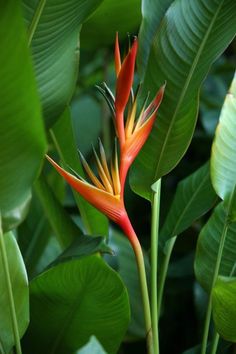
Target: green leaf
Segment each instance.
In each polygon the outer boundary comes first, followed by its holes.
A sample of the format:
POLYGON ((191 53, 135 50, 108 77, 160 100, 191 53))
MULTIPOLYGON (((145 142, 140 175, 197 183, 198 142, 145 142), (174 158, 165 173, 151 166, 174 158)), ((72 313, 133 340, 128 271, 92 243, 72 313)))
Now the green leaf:
POLYGON ((0 95, 1 99, 0 122, 0 204, 0 208, 2 215, 7 217, 3 221, 6 229, 18 223, 24 216, 22 210, 29 199, 30 189, 39 169, 41 161, 45 151, 45 138, 40 111, 40 107, 33 73, 33 69, 27 45, 24 25, 18 1, 9 0, 1 3, 0 24, 0 44, 2 49, 0 59, 0 95), (15 223, 10 220, 15 212, 19 212, 18 216, 20 220, 15 223))
POLYGON ((206 163, 192 174, 180 182, 179 183, 172 203, 170 209, 160 233, 160 242, 166 242, 170 238, 180 234, 189 227, 190 227, 193 222, 207 212, 213 205, 217 198, 211 184, 210 176, 209 163, 206 163))
MULTIPOLYGON (((115 257, 106 257, 108 263, 116 269, 120 275, 126 286, 129 294, 130 303, 131 311, 131 319, 128 330, 127 335, 129 337, 137 337, 144 338, 146 333, 145 329, 143 309, 141 305, 140 306, 142 299, 141 294, 140 283, 136 265, 135 256, 132 248, 126 236, 112 229, 109 239, 109 245, 115 253, 115 257), (115 262, 115 266, 111 263, 115 262)), ((147 255, 144 253, 146 268, 148 274, 150 271, 150 269, 147 255)))
POLYGON ((92 336, 89 341, 83 348, 79 350, 77 354, 106 354, 104 350, 101 346, 99 342, 97 341, 96 337, 92 336))
POLYGON ((138 37, 139 41, 139 48, 137 60, 139 74, 142 79, 144 76, 150 52, 152 42, 155 34, 161 23, 161 21, 166 11, 170 5, 174 0, 159 0, 158 2, 155 0, 142 0, 142 20, 138 37))
POLYGON ((35 184, 35 190, 50 224, 55 233, 62 248, 68 247, 75 238, 79 236, 82 232, 66 212, 63 207, 57 199, 47 182, 44 176, 42 175, 38 179, 35 184))
POLYGON ((115 38, 115 32, 118 31, 119 33, 119 38, 122 39, 126 37, 127 33, 136 34, 136 30, 138 29, 141 19, 141 0, 118 0, 104 0, 100 7, 96 11, 84 24, 81 31, 81 48, 91 49, 93 50, 99 48, 103 46, 113 45, 115 38))
POLYGON ((42 1, 23 0, 25 18, 29 28, 29 36, 32 36, 33 24, 37 24, 31 44, 32 51, 35 67, 35 71, 45 119, 47 126, 51 126, 64 110, 73 93, 76 81, 78 64, 78 42, 80 29, 83 22, 100 4, 103 0, 72 0, 68 1, 62 0, 57 1, 49 0, 45 1, 42 11, 37 15, 37 7, 42 5, 42 1))
MULTIPOLYGON (((56 147, 62 161, 66 168, 69 166, 74 170, 81 176, 85 176, 83 170, 77 151, 74 141, 74 137, 71 125, 70 111, 68 107, 55 125, 52 131, 52 136, 56 147)), ((76 192, 73 191, 76 202, 80 211, 83 222, 87 233, 89 234, 106 235, 108 234, 108 222, 107 218, 88 203, 76 192)))
POLYGON ((50 264, 49 267, 51 267, 63 262, 67 262, 67 261, 80 258, 96 253, 100 252, 101 253, 109 253, 113 255, 111 248, 109 248, 105 242, 104 237, 99 236, 93 237, 87 236, 89 235, 83 235, 83 234, 78 237, 78 239, 75 239, 72 243, 63 253, 59 255, 57 259, 50 264))
MULTIPOLYGON (((224 226, 228 219, 226 214, 225 207, 222 202, 215 208, 212 215, 201 231, 198 239, 195 262, 195 272, 197 279, 202 286, 206 291, 210 290, 212 284, 213 274, 215 268, 216 260, 220 242, 220 240, 224 226)), ((219 275, 228 276, 230 275, 235 263, 236 257, 236 240, 235 236, 236 232, 236 223, 231 223, 228 227, 220 266, 219 275)))
POLYGON ((134 165, 131 177, 131 184, 134 191, 150 200, 150 186, 161 177, 173 169, 182 157, 191 141, 197 118, 199 89, 211 65, 224 50, 234 37, 236 30, 236 2, 232 0, 209 0, 206 7, 206 0, 180 0, 174 2, 168 9, 160 27, 155 35, 144 81, 144 92, 151 91, 151 96, 154 96, 160 86, 166 81, 167 83, 165 93, 154 128, 149 139, 134 165))
POLYGON ((40 275, 32 281, 30 286, 31 300, 31 321, 28 333, 25 338, 25 343, 28 347, 25 353, 47 353, 68 354, 78 349, 87 343, 91 335, 95 335, 106 351, 110 354, 116 353, 122 340, 127 328, 129 320, 129 305, 127 292, 122 282, 117 274, 100 258, 96 256, 90 256, 60 264, 48 270, 40 275))
MULTIPOLYGON (((22 257, 14 236, 11 232, 9 232, 0 237, 3 237, 7 256, 10 279, 14 302, 19 334, 21 338, 25 332, 29 322, 29 296, 27 275, 22 257)), ((4 354, 8 354, 15 344, 15 339, 13 334, 13 330, 10 309, 10 305, 9 294, 7 290, 6 275, 4 269, 2 249, 0 247, 0 312, 1 316, 0 327, 0 351, 4 354)))
POLYGON ((213 289, 212 301, 212 305, 213 317, 217 332, 226 340, 232 342, 236 343, 236 327, 235 323, 236 313, 236 278, 223 277, 219 277, 213 289))
POLYGON ((236 163, 235 165, 236 157, 236 82, 236 75, 235 75, 221 111, 219 123, 216 130, 215 137, 212 147, 211 164, 211 174, 213 185, 217 193, 225 202, 225 204, 231 204, 231 221, 236 221, 236 163))

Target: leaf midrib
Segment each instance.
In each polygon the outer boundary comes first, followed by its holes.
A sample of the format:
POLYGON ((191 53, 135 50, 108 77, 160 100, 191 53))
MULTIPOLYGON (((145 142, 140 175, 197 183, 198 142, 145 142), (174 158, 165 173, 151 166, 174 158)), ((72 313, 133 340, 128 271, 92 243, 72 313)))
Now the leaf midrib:
POLYGON ((180 98, 177 104, 176 108, 172 117, 171 122, 167 131, 166 137, 163 144, 160 152, 159 157, 155 171, 154 177, 154 181, 157 179, 159 167, 162 160, 164 154, 165 148, 169 139, 170 134, 180 107, 182 103, 186 93, 194 71, 195 71, 197 65, 200 57, 202 53, 209 36, 217 17, 224 2, 224 0, 219 4, 219 6, 213 17, 204 37, 197 53, 191 67, 182 90, 180 96, 180 98))

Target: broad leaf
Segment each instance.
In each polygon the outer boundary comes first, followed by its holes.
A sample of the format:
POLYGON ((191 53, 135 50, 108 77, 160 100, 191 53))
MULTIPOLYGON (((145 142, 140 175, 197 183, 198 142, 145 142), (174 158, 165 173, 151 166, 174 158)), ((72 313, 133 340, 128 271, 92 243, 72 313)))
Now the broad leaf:
MULTIPOLYGON (((195 262, 195 271, 197 279, 202 286, 205 290, 209 291, 212 285, 213 273, 215 268, 216 262, 220 241, 225 224, 228 220, 225 208, 222 201, 215 209, 212 215, 201 231, 198 241, 197 246, 195 262)), ((219 275, 228 276, 230 275, 234 266, 236 258, 236 222, 229 225, 224 246, 223 253, 220 266, 219 275)))
POLYGON ((190 143, 195 127, 198 109, 198 97, 201 84, 209 70, 211 64, 224 50, 234 37, 236 30, 236 2, 232 0, 209 0, 206 7, 206 0, 180 0, 174 2, 168 9, 160 27, 155 35, 144 81, 144 92, 151 91, 151 96, 154 96, 159 87, 166 81, 167 83, 164 98, 159 111, 155 126, 149 139, 134 165, 131 181, 132 187, 137 193, 149 199, 150 195, 150 187, 154 182, 174 168, 185 152, 190 143))
POLYGON ((216 201, 216 195, 212 187, 210 177, 209 163, 207 163, 179 183, 172 203, 164 224, 161 230, 160 239, 162 243, 166 242, 170 238, 178 235, 189 227, 190 227, 193 222, 209 210, 216 201))
POLYGON ((25 212, 25 206, 29 198, 31 186, 38 172, 43 155, 45 151, 45 139, 39 104, 30 56, 28 50, 25 29, 18 1, 9 0, 5 2, 1 2, 0 23, 0 44, 2 49, 0 59, 0 95, 1 99, 0 122, 0 204, 0 208, 3 219, 6 214, 6 219, 3 225, 5 229, 14 226, 19 223, 24 216, 25 212), (12 223, 12 219, 15 215, 18 220, 12 223))
POLYGON ((231 220, 236 221, 236 145, 236 75, 235 75, 228 94, 226 96, 224 104, 220 115, 220 119, 216 131, 214 142, 212 147, 211 166, 211 174, 213 185, 217 193, 225 202, 225 204, 231 204, 231 220))
POLYGON ((25 18, 29 29, 29 37, 33 36, 31 43, 37 81, 45 118, 47 126, 51 126, 64 110, 73 93, 75 87, 78 65, 78 44, 80 28, 83 22, 100 4, 103 0, 71 0, 67 1, 61 0, 56 1, 52 0, 45 1, 41 12, 36 10, 42 5, 42 1, 34 0, 23 0, 25 18), (33 30, 36 25, 34 34, 33 30))
POLYGON ((219 277, 213 289, 212 303, 213 317, 217 332, 226 340, 232 342, 236 343, 236 328, 235 324, 236 312, 236 278, 219 277))
POLYGON ((99 342, 97 341, 96 337, 92 336, 89 341, 84 347, 79 350, 77 354, 106 354, 104 350, 101 346, 99 342))
POLYGON ((145 73, 148 60, 153 39, 156 32, 161 23, 161 21, 166 11, 170 5, 174 0, 158 0, 160 1, 152 0, 142 0, 142 20, 139 33, 139 40, 138 63, 138 70, 142 79, 145 73))
POLYGON ((81 47, 94 50, 95 48, 99 48, 103 46, 113 45, 115 38, 115 32, 118 31, 121 39, 126 37, 128 33, 133 34, 137 34, 137 30, 139 26, 141 19, 141 0, 118 0, 104 0, 100 7, 96 11, 84 24, 81 31, 81 47))
MULTIPOLYGON (((29 296, 27 275, 22 257, 13 233, 7 233, 1 236, 3 237, 7 255, 10 278, 10 283, 12 290, 18 326, 20 337, 22 337, 29 323, 29 296)), ((10 309, 10 303, 8 291, 6 274, 4 270, 3 257, 1 246, 0 247, 0 314, 1 319, 0 324, 0 352, 3 354, 8 354, 15 344, 10 309)))
POLYGON ((118 275, 109 267, 105 263, 102 259, 96 256, 90 256, 83 258, 74 260, 60 264, 48 270, 40 275, 32 281, 30 286, 31 300, 31 320, 28 334, 25 338, 25 346, 24 353, 47 353, 68 354, 78 349, 87 343, 91 335, 95 335, 105 350, 110 354, 116 353, 127 328, 129 320, 129 305, 127 292, 118 275))
MULTIPOLYGON (((68 107, 55 125, 52 131, 52 135, 54 142, 65 168, 71 167, 75 171, 81 176, 85 176, 81 165, 79 156, 75 145, 73 131, 72 132, 70 112, 68 107)), ((87 234, 108 235, 108 219, 88 203, 76 192, 74 192, 75 199, 80 211, 84 226, 87 234)))

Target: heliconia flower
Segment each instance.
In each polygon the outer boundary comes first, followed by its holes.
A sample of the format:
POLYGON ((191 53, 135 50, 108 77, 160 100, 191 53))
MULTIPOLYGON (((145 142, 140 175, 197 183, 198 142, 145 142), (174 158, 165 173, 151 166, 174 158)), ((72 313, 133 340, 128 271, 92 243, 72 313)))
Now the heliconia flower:
POLYGON ((115 54, 115 65, 117 77, 116 87, 115 104, 116 124, 116 128, 120 142, 123 143, 124 141, 124 121, 123 115, 131 92, 134 75, 135 63, 138 45, 137 37, 135 37, 133 44, 124 60, 121 65, 119 46, 118 39, 118 35, 116 35, 115 54))
POLYGON ((157 115, 157 111, 161 103, 164 93, 165 85, 163 85, 158 92, 156 96, 146 109, 146 101, 142 108, 138 118, 136 120, 137 106, 137 101, 138 91, 134 98, 131 108, 129 110, 124 129, 125 133, 125 139, 124 143, 120 147, 120 173, 121 189, 123 190, 126 178, 127 173, 131 165, 146 141, 151 131, 157 115))
POLYGON ((124 231, 132 243, 136 242, 136 237, 129 220, 124 204, 123 195, 121 195, 121 187, 120 182, 117 150, 115 146, 110 172, 109 170, 104 149, 100 141, 99 143, 100 151, 100 158, 94 149, 94 154, 99 177, 96 176, 91 169, 82 154, 80 154, 83 166, 91 182, 88 182, 73 171, 73 174, 67 171, 60 166, 52 159, 48 156, 46 156, 48 160, 73 189, 75 190, 91 204, 120 226, 124 231))

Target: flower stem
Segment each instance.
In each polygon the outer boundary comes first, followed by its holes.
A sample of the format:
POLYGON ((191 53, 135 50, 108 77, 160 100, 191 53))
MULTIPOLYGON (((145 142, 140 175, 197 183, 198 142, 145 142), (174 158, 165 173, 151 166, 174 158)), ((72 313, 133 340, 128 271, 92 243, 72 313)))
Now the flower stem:
POLYGON ((168 269, 170 259, 174 245, 176 241, 177 236, 174 236, 166 242, 164 258, 159 268, 159 281, 158 286, 157 303, 158 313, 160 317, 160 315, 162 303, 163 294, 165 285, 166 277, 168 269))
POLYGON ((223 229, 221 237, 216 261, 211 288, 208 303, 206 316, 205 321, 203 337, 202 343, 201 354, 205 354, 206 353, 209 330, 211 317, 212 305, 212 299, 213 289, 215 285, 219 272, 224 246, 228 228, 229 224, 226 218, 223 229))
POLYGON ((158 314, 159 310, 157 302, 157 276, 158 254, 159 219, 160 205, 161 180, 161 178, 155 184, 152 195, 152 210, 151 233, 151 313, 153 334, 153 338, 154 354, 159 354, 159 344, 158 323, 158 314))
POLYGON ((217 351, 218 344, 219 340, 219 335, 215 330, 212 342, 211 354, 215 354, 217 351))
POLYGON ((2 264, 6 282, 6 287, 8 295, 10 311, 12 326, 15 341, 16 353, 18 354, 22 354, 20 341, 20 337, 18 327, 15 305, 13 295, 13 291, 11 281, 10 272, 9 268, 7 255, 4 238, 1 225, 1 215, 0 217, 0 251, 2 258, 2 264))
POLYGON ((29 38, 28 39, 28 46, 30 46, 33 37, 38 24, 44 8, 46 3, 46 0, 39 0, 34 14, 31 22, 29 27, 28 34, 29 38))
POLYGON ((135 254, 137 266, 139 274, 140 283, 143 305, 144 315, 146 331, 146 335, 148 354, 154 354, 153 347, 152 329, 151 316, 149 297, 148 290, 146 273, 144 259, 142 249, 138 239, 134 230, 127 215, 125 216, 124 222, 120 225, 125 233, 129 239, 135 254))

